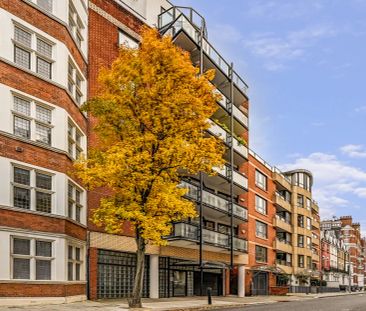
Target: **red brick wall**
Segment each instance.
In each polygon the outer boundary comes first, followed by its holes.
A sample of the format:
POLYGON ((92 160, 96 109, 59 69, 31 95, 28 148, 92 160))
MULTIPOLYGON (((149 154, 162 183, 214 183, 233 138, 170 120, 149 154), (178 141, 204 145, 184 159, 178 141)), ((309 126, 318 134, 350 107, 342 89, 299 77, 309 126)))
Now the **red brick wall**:
POLYGON ((98 276, 97 269, 97 249, 95 248, 90 247, 88 251, 89 261, 89 272, 88 270, 89 276, 89 299, 93 300, 97 299, 97 274, 98 276))
POLYGON ((77 64, 84 74, 86 76, 86 63, 66 27, 66 26, 49 17, 25 2, 20 0, 0 0, 0 7, 8 11, 12 14, 31 24, 58 40, 62 42, 66 45, 77 64))
POLYGON ((80 295, 86 295, 86 284, 38 284, 16 283, 0 283, 0 297, 62 297, 80 295))
POLYGON ((0 226, 4 226, 23 229, 33 230, 45 232, 56 233, 61 233, 66 234, 77 239, 86 240, 86 229, 66 219, 55 218, 46 216, 11 210, 4 209, 0 209, 0 226))
MULTIPOLYGON (((249 159, 246 170, 248 178, 249 190, 247 194, 243 195, 248 209, 248 223, 241 226, 246 230, 246 235, 249 242, 248 245, 248 257, 249 261, 248 264, 249 268, 265 265, 274 266, 276 256, 275 251, 272 246, 276 236, 276 231, 273 225, 273 220, 276 213, 276 209, 272 201, 275 191, 275 185, 271 177, 271 171, 251 155, 249 155, 249 159), (256 244, 267 248, 267 263, 258 263, 255 259, 255 248, 256 244), (267 214, 264 215, 256 211, 255 206, 255 196, 256 194, 267 200, 267 214), (267 176, 267 190, 265 191, 255 185, 255 173, 256 169, 267 176), (267 239, 264 239, 256 237, 256 220, 263 222, 267 224, 267 239)), ((249 270, 246 276, 246 292, 250 294, 250 284, 252 280, 252 274, 249 270)), ((270 286, 275 286, 275 279, 270 274, 270 286)))
MULTIPOLYGON (((0 61, 0 79, 1 83, 21 91, 39 98, 40 99, 49 102, 66 110, 70 116, 74 119, 83 131, 86 132, 87 126, 87 122, 84 116, 68 94, 66 90, 59 87, 51 83, 45 81, 22 70, 0 61)), ((65 63, 65 71, 67 69, 65 63)))

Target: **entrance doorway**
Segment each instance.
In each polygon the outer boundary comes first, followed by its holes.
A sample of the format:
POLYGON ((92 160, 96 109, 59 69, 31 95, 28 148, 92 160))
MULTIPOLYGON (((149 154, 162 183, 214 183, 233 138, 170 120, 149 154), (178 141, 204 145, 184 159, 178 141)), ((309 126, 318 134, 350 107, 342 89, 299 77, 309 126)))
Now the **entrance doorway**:
POLYGON ((176 297, 180 297, 187 296, 187 275, 186 271, 173 271, 173 296, 176 297))
MULTIPOLYGON (((207 294, 207 289, 209 286, 212 290, 212 295, 215 296, 219 296, 223 295, 223 284, 222 273, 220 270, 220 273, 216 273, 204 272, 203 275, 203 280, 202 295, 206 296, 207 294)), ((200 273, 201 272, 198 271, 194 272, 194 294, 198 297, 201 293, 200 288, 201 286, 200 273)))
POLYGON ((262 272, 264 271, 257 272, 259 271, 253 271, 252 286, 252 295, 268 295, 268 282, 269 278, 268 276, 268 272, 262 272))

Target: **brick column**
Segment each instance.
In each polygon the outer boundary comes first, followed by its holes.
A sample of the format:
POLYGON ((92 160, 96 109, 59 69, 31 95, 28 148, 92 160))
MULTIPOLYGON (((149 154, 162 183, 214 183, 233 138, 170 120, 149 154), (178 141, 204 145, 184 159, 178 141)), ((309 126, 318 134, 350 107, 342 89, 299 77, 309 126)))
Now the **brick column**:
POLYGON ((89 299, 94 300, 98 299, 97 298, 97 256, 98 256, 97 252, 97 248, 89 248, 89 272, 88 270, 89 276, 89 299))

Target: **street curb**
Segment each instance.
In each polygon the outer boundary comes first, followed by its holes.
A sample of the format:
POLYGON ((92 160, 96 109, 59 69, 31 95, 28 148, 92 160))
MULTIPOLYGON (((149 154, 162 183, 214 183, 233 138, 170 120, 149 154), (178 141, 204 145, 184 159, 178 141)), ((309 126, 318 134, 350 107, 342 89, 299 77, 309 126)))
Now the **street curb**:
MULTIPOLYGON (((284 296, 283 300, 275 301, 251 302, 235 303, 228 305, 211 305, 191 307, 180 308, 180 307, 175 308, 163 309, 159 309, 159 311, 197 311, 214 310, 218 310, 218 309, 222 310, 241 307, 255 305, 263 305, 277 303, 283 303, 288 302, 305 300, 312 299, 318 299, 336 297, 348 296, 362 294, 363 292, 358 293, 347 293, 339 295, 314 296, 297 296, 293 295, 289 296, 284 296), (285 297, 295 297, 298 299, 286 299, 285 297)), ((153 309, 145 308, 146 311, 151 311, 155 309, 153 309)))

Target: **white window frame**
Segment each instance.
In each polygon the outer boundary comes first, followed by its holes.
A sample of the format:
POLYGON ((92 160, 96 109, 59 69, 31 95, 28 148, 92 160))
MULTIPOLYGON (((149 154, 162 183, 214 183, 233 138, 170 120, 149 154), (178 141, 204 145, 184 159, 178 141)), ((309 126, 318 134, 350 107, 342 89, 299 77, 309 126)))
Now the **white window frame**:
MULTIPOLYGON (((15 207, 14 201, 15 197, 15 193, 14 189, 15 187, 19 188, 28 189, 30 193, 29 198, 30 196, 30 205, 28 210, 35 211, 40 213, 49 214, 53 214, 55 210, 55 192, 53 189, 55 189, 55 182, 54 178, 55 174, 54 174, 37 169, 13 163, 11 169, 12 169, 11 194, 11 198, 13 206, 15 207), (36 200, 36 192, 50 194, 51 196, 51 209, 50 213, 41 211, 37 211, 36 200), (29 171, 30 180, 28 185, 17 183, 14 180, 15 172, 15 168, 17 168, 29 171), (36 187, 36 174, 38 173, 49 176, 51 177, 51 190, 36 187)), ((16 208, 22 208, 21 206, 16 208)))
POLYGON ((51 277, 48 281, 54 279, 53 267, 55 258, 54 253, 55 255, 55 248, 54 244, 55 240, 49 239, 38 238, 30 237, 26 237, 17 235, 13 235, 11 238, 10 253, 11 261, 10 278, 16 280, 26 280, 43 281, 47 281, 44 279, 36 279, 36 260, 46 260, 51 262, 51 267, 50 269, 51 277), (30 279, 14 279, 14 258, 25 259, 29 259, 30 263, 30 279), (14 254, 14 239, 29 240, 30 242, 30 254, 28 255, 14 254), (47 242, 51 243, 51 257, 37 256, 36 253, 36 241, 40 241, 47 242))
POLYGON ((84 40, 84 35, 85 27, 74 5, 72 0, 69 0, 68 13, 68 25, 69 29, 77 44, 80 49, 84 40))
POLYGON ((138 49, 139 45, 139 44, 138 40, 134 38, 127 33, 123 30, 122 29, 118 29, 118 45, 120 46, 122 45, 132 49, 138 49))
POLYGON ((24 139, 28 139, 40 143, 44 144, 46 146, 52 146, 53 140, 53 130, 54 126, 52 123, 54 122, 53 117, 53 112, 54 108, 44 103, 25 96, 14 92, 12 92, 13 104, 11 112, 12 112, 12 124, 13 134, 24 139), (15 134, 15 119, 16 117, 27 120, 30 124, 29 129, 30 133, 28 138, 15 134), (37 125, 44 126, 50 130, 50 141, 51 142, 47 143, 37 138, 37 125), (20 112, 15 110, 15 104, 16 98, 18 98, 29 103, 29 111, 30 111, 29 115, 20 112), (37 118, 37 108, 40 107, 49 110, 51 115, 51 120, 48 122, 46 122, 37 118))
POLYGON ((260 213, 264 215, 267 215, 267 200, 266 200, 260 196, 259 195, 255 195, 255 210, 260 213))
POLYGON ((85 194, 83 190, 70 180, 68 180, 67 187, 67 211, 66 213, 67 217, 72 219, 80 223, 84 222, 83 221, 84 206, 83 204, 84 200, 84 196, 85 194), (80 209, 80 214, 78 220, 77 213, 77 209, 80 209), (79 200, 77 200, 77 194, 76 196, 77 191, 80 193, 79 200), (69 187, 72 188, 71 195, 71 197, 69 193, 69 187))
POLYGON ((257 220, 256 221, 256 237, 258 237, 263 239, 267 239, 268 237, 268 225, 264 223, 257 220), (263 230, 257 230, 261 228, 263 228, 265 229, 265 233, 263 230))
POLYGON ((77 159, 79 154, 80 156, 84 151, 83 147, 84 145, 85 136, 79 129, 72 120, 69 119, 68 121, 67 140, 68 144, 67 149, 69 156, 73 159, 77 159), (78 141, 78 137, 80 137, 79 143, 78 141))
POLYGON ((255 170, 255 183, 257 187, 261 188, 261 189, 266 191, 267 189, 267 176, 260 172, 259 170, 255 170))
POLYGON ((54 62, 55 64, 54 55, 54 51, 55 43, 24 26, 16 22, 13 22, 13 36, 12 43, 13 41, 14 58, 13 56, 14 63, 21 67, 32 71, 44 79, 52 80, 54 76, 54 62), (28 53, 29 53, 29 67, 27 68, 16 62, 16 48, 20 49, 28 53), (30 46, 25 45, 21 42, 16 40, 15 37, 16 28, 18 28, 22 31, 27 32, 30 36, 30 46), (40 59, 50 64, 50 69, 49 76, 45 76, 38 72, 37 64, 39 59, 40 59), (51 58, 47 55, 43 54, 37 50, 37 41, 38 39, 51 46, 51 58))
POLYGON ((69 92, 72 96, 73 98, 76 102, 78 106, 81 106, 83 102, 84 95, 82 90, 85 82, 83 77, 82 75, 73 61, 69 57, 68 62, 68 86, 67 88, 69 92))
POLYGON ((84 279, 84 259, 83 261, 84 255, 84 247, 83 247, 79 245, 71 244, 67 244, 67 249, 66 253, 67 259, 66 276, 66 280, 71 281, 83 281, 84 279), (73 277, 69 278, 69 267, 70 263, 72 266, 72 276, 73 277), (76 257, 76 249, 79 249, 80 253, 80 256, 79 261, 76 257), (79 279, 77 279, 76 268, 78 264, 79 266, 79 270, 80 276, 79 274, 79 279), (72 253, 70 257, 70 249, 72 249, 72 253))

